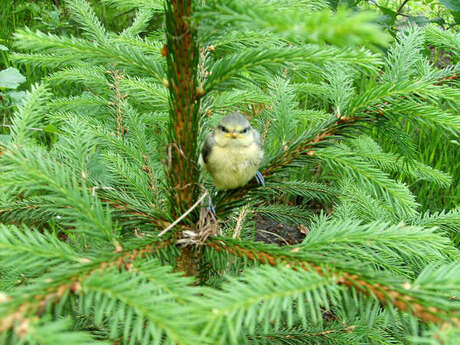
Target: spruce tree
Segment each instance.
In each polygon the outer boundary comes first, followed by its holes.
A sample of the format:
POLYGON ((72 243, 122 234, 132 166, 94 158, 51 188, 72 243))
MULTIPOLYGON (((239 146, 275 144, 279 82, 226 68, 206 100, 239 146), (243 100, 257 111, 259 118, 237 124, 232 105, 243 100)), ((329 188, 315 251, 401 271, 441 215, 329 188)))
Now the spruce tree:
POLYGON ((460 257, 454 241, 460 228, 460 209, 432 212, 422 209, 408 183, 424 180, 442 188, 452 184, 452 176, 417 161, 408 123, 421 130, 442 130, 447 143, 460 132, 459 64, 439 68, 429 62, 426 47, 441 47, 458 62, 458 36, 432 27, 405 27, 393 40, 377 25, 377 14, 340 8, 332 11, 324 0, 169 0, 103 0, 120 11, 137 10, 134 22, 120 33, 108 32, 85 0, 66 0, 72 18, 81 27, 81 37, 62 36, 25 29, 16 32, 15 62, 53 71, 32 88, 12 118, 11 131, 0 140, 0 344, 459 344, 460 335, 460 257), (206 208, 212 182, 197 164, 202 139, 221 117, 234 109, 246 114, 262 134, 266 155, 261 171, 267 181, 264 187, 254 182, 233 191, 219 191, 215 197, 217 220, 206 208), (259 218, 297 226, 306 236, 301 242, 281 246, 256 240, 259 218))

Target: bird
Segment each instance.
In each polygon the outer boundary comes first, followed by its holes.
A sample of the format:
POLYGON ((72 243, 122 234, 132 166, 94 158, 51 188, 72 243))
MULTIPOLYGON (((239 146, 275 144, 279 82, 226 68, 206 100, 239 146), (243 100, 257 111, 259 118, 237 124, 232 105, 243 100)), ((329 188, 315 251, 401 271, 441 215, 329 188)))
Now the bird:
POLYGON ((215 187, 220 190, 232 190, 246 185, 252 178, 256 177, 257 182, 262 185, 265 185, 264 179, 262 175, 258 170, 263 160, 264 155, 264 151, 259 132, 251 126, 248 120, 240 113, 235 111, 227 115, 218 123, 217 128, 208 134, 204 143, 199 159, 199 164, 205 168, 211 176, 215 187))

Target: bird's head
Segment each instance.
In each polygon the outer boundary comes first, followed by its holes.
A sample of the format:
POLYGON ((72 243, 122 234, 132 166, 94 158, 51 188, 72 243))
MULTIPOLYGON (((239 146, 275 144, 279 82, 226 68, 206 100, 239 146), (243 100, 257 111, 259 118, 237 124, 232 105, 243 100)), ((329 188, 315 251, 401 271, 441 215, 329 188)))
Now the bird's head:
POLYGON ((218 125, 215 131, 215 138, 217 145, 222 146, 248 146, 252 143, 254 139, 253 134, 253 129, 247 119, 243 115, 238 112, 232 112, 221 120, 218 125))

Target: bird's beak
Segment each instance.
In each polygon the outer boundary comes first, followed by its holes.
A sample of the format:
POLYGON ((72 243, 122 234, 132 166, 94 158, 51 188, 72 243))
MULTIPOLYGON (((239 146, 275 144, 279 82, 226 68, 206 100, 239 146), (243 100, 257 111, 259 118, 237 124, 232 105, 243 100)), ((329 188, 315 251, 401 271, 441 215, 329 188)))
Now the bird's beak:
POLYGON ((228 133, 227 133, 224 135, 228 138, 236 139, 238 136, 236 133, 232 132, 228 133))

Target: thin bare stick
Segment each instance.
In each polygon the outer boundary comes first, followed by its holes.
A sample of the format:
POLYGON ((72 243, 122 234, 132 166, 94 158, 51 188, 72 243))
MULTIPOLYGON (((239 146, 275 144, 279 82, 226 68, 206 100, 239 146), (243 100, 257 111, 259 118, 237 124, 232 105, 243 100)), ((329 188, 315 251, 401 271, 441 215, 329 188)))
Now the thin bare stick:
POLYGON ((397 14, 395 15, 400 15, 403 8, 409 0, 404 0, 401 4, 397 11, 397 14))
POLYGON ((158 237, 160 237, 176 225, 183 219, 201 203, 208 194, 208 192, 205 192, 188 210, 172 223, 166 228, 158 234, 158 237))
MULTIPOLYGON (((280 235, 276 233, 265 230, 260 229, 258 230, 257 231, 272 235, 275 237, 279 238, 282 242, 286 243, 286 245, 290 245, 290 243, 285 240, 287 239, 285 239, 280 235)), ((267 238, 266 236, 263 237, 267 238)))

